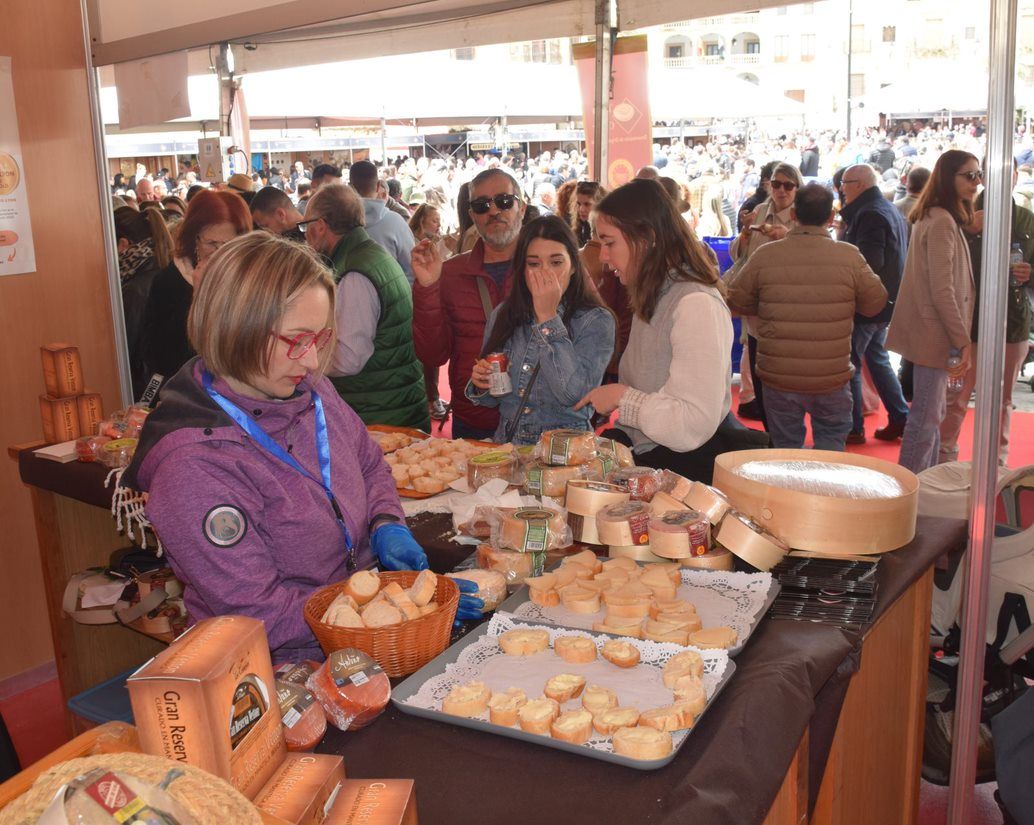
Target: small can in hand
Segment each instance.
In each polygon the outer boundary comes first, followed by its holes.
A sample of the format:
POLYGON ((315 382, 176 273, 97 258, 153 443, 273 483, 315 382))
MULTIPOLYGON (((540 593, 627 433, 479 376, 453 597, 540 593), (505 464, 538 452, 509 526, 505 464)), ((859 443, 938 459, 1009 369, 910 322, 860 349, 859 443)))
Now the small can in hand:
POLYGON ((493 353, 485 356, 491 367, 489 378, 489 395, 494 396, 503 396, 512 392, 512 385, 508 371, 508 359, 504 353, 493 353))

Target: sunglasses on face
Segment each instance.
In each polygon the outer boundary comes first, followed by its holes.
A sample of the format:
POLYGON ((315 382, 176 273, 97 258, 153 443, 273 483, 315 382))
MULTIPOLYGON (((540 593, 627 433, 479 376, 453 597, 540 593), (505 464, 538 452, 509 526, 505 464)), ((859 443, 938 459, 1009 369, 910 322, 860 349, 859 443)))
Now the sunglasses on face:
POLYGON ((499 211, 507 211, 513 208, 518 199, 516 195, 510 194, 498 194, 492 198, 484 197, 472 200, 469 205, 470 210, 476 214, 481 215, 488 213, 493 203, 499 211))
POLYGON ((782 181, 773 179, 770 183, 773 190, 777 190, 784 189, 789 192, 797 188, 797 184, 790 181, 782 181))
POLYGON ((957 173, 957 176, 966 178, 970 183, 982 181, 984 176, 982 171, 969 171, 967 172, 963 172, 957 173))

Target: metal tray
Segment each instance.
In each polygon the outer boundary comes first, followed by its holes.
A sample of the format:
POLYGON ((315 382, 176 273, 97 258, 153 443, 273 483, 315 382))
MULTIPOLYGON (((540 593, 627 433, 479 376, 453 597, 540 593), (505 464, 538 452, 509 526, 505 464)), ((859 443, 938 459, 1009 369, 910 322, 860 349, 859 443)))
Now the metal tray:
MULTIPOLYGON (((695 727, 688 730, 682 741, 675 745, 671 754, 663 758, 655 760, 638 760, 582 745, 573 744, 554 739, 548 736, 526 733, 518 727, 505 727, 478 719, 455 716, 407 704, 406 700, 418 692, 425 682, 444 673, 448 665, 455 663, 464 649, 487 634, 489 624, 485 622, 393 689, 391 700, 400 711, 408 714, 532 743, 642 771, 656 770, 670 763, 693 734, 695 727)), ((701 715, 706 714, 736 670, 736 664, 730 659, 722 676, 701 715)), ((598 640, 609 638, 608 634, 591 634, 598 640)), ((639 664, 637 668, 653 666, 646 664, 639 664)), ((528 625, 533 626, 537 623, 529 621, 528 625)))
MULTIPOLYGON (((781 590, 781 585, 773 578, 763 604, 752 616, 747 634, 739 637, 736 645, 728 649, 729 658, 737 656, 743 649, 756 628, 760 620, 769 610, 781 590)), ((519 620, 538 623, 573 627, 582 630, 591 630, 592 622, 602 620, 604 609, 597 613, 588 615, 569 613, 570 621, 554 621, 547 617, 538 617, 518 616, 519 620)), ((530 601, 528 585, 523 585, 498 606, 497 610, 516 614, 519 607, 530 601)), ((548 569, 553 570, 559 567, 562 562, 559 562, 548 569)), ((693 585, 682 584, 679 588, 693 588, 693 585)), ((688 600, 692 602, 692 596, 687 596, 688 600)), ((564 610, 560 607, 551 609, 564 610)), ((646 563, 640 562, 641 567, 646 563)))

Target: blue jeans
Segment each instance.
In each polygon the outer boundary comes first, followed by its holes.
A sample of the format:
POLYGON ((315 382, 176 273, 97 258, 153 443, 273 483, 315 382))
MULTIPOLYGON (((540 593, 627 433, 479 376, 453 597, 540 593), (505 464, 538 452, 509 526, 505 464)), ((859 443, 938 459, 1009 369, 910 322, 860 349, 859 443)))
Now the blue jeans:
POLYGON ((911 409, 903 435, 899 456, 899 464, 916 474, 937 464, 940 442, 940 426, 946 412, 946 393, 948 374, 946 369, 926 367, 915 363, 913 370, 913 396, 911 409))
POLYGON ((888 323, 856 323, 853 330, 851 360, 855 370, 850 383, 853 396, 853 411, 852 432, 864 432, 862 381, 862 357, 868 366, 875 388, 888 414, 888 423, 904 422, 909 412, 899 381, 891 365, 885 346, 888 323))
POLYGON ((487 441, 493 437, 495 429, 479 429, 468 425, 461 421, 453 414, 452 431, 452 436, 455 440, 461 438, 474 440, 487 441))
POLYGON ((847 435, 851 427, 852 396, 849 383, 845 383, 840 389, 827 393, 804 393, 786 392, 766 385, 764 402, 768 420, 768 428, 773 447, 794 449, 803 447, 806 433, 804 418, 806 414, 810 416, 815 449, 843 451, 847 435))

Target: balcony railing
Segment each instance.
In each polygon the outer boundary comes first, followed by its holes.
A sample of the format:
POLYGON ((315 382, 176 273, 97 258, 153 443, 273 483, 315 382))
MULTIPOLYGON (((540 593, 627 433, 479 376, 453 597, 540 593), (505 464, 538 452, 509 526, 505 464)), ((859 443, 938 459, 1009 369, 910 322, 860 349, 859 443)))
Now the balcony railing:
POLYGON ((735 65, 754 65, 760 63, 760 53, 751 53, 747 54, 735 54, 731 55, 731 63, 735 65))
POLYGON ((694 59, 690 57, 684 57, 680 58, 664 58, 664 67, 677 69, 688 68, 694 64, 694 59))
POLYGON ((724 58, 720 55, 705 55, 700 58, 700 63, 703 65, 719 65, 724 62, 724 58))

